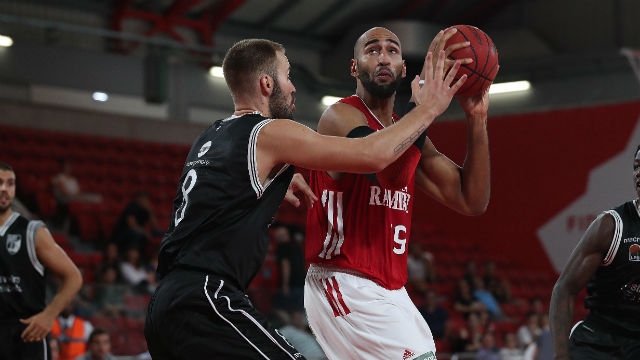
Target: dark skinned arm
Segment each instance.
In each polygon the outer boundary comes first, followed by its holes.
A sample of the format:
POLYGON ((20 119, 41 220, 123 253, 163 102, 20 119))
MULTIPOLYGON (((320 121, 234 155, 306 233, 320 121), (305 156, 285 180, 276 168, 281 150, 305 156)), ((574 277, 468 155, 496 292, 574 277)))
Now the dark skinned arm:
POLYGON ((575 297, 586 285, 590 278, 596 273, 611 245, 615 229, 615 221, 611 215, 606 214, 600 216, 591 224, 574 250, 554 287, 551 298, 549 315, 554 349, 554 360, 569 360, 569 336, 573 321, 575 297))

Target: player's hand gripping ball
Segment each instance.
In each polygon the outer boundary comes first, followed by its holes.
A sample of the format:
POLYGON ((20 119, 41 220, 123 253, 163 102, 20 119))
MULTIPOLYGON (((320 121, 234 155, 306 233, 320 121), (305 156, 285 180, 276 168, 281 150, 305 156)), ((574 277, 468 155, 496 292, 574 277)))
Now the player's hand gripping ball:
POLYGON ((492 83, 498 71, 498 52, 493 42, 489 36, 477 27, 466 25, 454 25, 457 31, 446 43, 445 48, 455 43, 470 41, 470 46, 453 51, 450 56, 451 60, 469 58, 474 60, 469 64, 462 64, 455 78, 454 82, 466 73, 468 78, 456 94, 462 96, 473 96, 486 90, 492 83))

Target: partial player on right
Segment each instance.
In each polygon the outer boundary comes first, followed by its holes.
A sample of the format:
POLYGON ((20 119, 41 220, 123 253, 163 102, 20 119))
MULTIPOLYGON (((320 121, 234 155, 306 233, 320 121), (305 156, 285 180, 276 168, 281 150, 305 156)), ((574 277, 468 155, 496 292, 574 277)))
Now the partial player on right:
MULTIPOLYGON (((602 359, 640 360, 640 200, 636 198, 611 210, 605 211, 593 221, 572 253, 553 290, 550 306, 550 321, 556 360, 577 359, 581 360, 602 359), (588 295, 585 299, 585 307, 590 310, 585 319, 572 326, 575 297, 586 286, 588 295)), ((633 166, 633 185, 640 198, 640 145, 635 152, 633 166)))

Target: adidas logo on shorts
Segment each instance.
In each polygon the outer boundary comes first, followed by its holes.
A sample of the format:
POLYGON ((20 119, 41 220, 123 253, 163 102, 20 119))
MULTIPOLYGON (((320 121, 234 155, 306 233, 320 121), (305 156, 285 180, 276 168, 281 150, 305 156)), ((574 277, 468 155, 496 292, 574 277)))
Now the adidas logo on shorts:
POLYGON ((409 350, 405 350, 404 355, 403 353, 403 358, 401 359, 406 360, 414 356, 415 354, 409 350))

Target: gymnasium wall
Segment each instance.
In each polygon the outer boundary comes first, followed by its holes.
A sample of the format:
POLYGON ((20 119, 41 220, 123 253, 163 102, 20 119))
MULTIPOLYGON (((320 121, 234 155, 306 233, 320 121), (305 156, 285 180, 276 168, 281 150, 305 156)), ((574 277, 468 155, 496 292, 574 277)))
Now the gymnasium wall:
MULTIPOLYGON (((487 213, 477 217, 462 216, 437 203, 422 193, 417 194, 414 215, 414 228, 423 222, 453 238, 472 240, 479 250, 492 252, 497 260, 507 258, 534 269, 561 271, 570 253, 593 218, 604 210, 636 197, 632 177, 633 152, 640 143, 640 127, 638 123, 640 102, 622 104, 580 108, 511 116, 490 117, 488 124, 491 160, 491 198, 487 213)), ((466 151, 466 130, 464 122, 436 123, 430 129, 430 137, 438 149, 457 163, 462 164, 466 151)))

